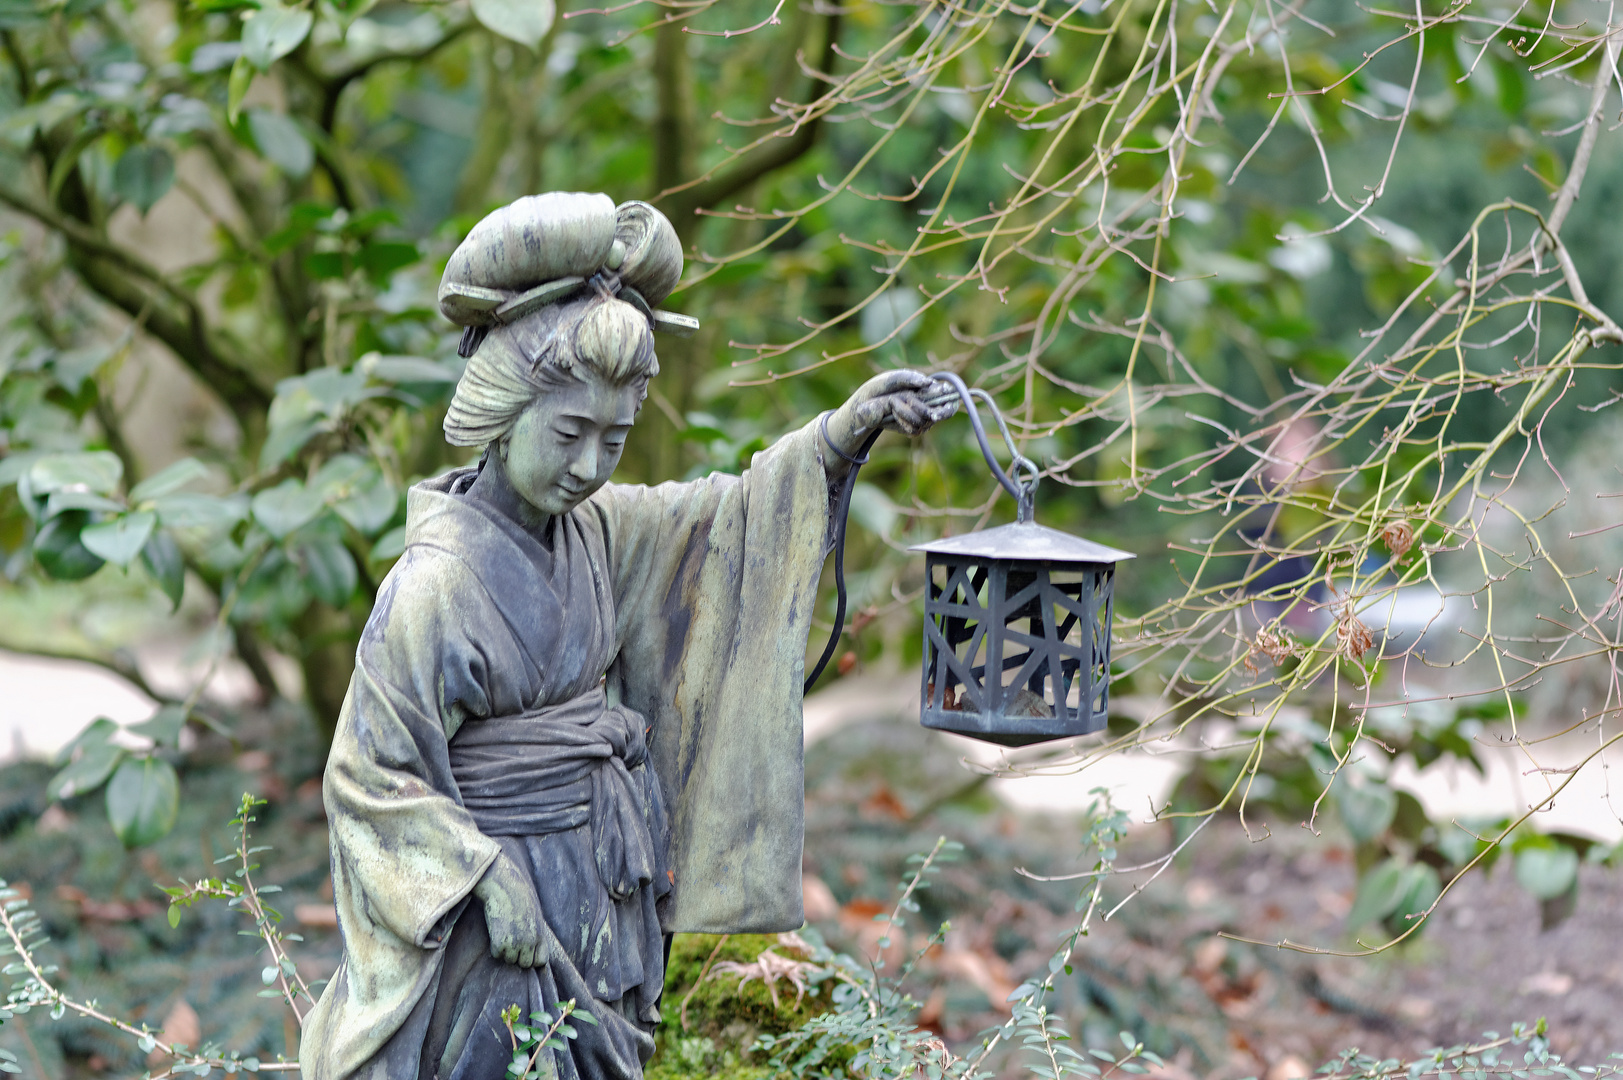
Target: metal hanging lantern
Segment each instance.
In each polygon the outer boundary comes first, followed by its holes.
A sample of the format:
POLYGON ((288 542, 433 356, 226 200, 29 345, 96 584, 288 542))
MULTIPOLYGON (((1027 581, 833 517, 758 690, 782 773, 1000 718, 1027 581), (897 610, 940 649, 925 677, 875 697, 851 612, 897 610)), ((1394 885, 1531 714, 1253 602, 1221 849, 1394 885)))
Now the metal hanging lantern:
POLYGON ((953 385, 963 402, 989 469, 1017 502, 1017 523, 913 546, 927 555, 921 723, 928 727, 1007 746, 1017 746, 1084 735, 1102 729, 1107 721, 1114 567, 1134 555, 1036 524, 1030 517, 1039 469, 1019 453, 993 400, 983 391, 970 389, 954 374, 935 376, 953 385), (996 462, 974 402, 977 397, 990 408, 1013 457, 1008 474, 996 462))

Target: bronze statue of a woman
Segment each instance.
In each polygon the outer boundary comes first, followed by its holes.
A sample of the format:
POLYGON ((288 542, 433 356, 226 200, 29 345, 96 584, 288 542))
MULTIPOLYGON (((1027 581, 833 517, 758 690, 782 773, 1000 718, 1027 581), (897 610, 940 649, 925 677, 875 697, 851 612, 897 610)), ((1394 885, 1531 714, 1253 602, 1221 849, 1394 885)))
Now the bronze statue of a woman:
POLYGON ((653 207, 586 194, 557 193, 523 199, 481 221, 451 259, 440 292, 442 312, 467 327, 462 351, 470 357, 444 424, 449 442, 486 449, 480 463, 416 485, 409 494, 406 550, 377 594, 331 752, 324 785, 344 959, 305 1025, 300 1064, 308 1080, 499 1080, 512 1056, 500 1012, 516 1003, 524 1016, 573 998, 596 1018, 551 1063, 565 1080, 636 1079, 653 1048, 668 933, 772 931, 800 927, 803 802, 801 679, 818 578, 830 537, 830 493, 867 435, 880 425, 914 434, 952 412, 914 371, 874 377, 841 408, 758 453, 747 473, 651 487, 608 484, 657 366, 653 330, 693 324, 657 308, 681 276, 681 251, 671 226, 653 207))

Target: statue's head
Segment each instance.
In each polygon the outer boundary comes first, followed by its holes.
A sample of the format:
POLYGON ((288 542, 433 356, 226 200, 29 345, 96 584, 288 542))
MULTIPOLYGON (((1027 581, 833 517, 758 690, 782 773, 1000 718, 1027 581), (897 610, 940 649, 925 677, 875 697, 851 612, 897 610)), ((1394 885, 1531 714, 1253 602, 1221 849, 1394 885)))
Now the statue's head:
POLYGON ((679 279, 682 261, 673 228, 657 210, 637 202, 616 207, 606 196, 556 193, 519 200, 481 221, 452 256, 440 289, 442 312, 467 327, 461 352, 469 358, 443 425, 446 437, 454 445, 484 447, 499 460, 512 487, 524 500, 546 515, 566 513, 609 480, 657 368, 653 331, 683 317, 664 315, 657 323, 654 309, 679 279))
POLYGON ((448 441, 456 445, 487 447, 501 462, 510 483, 525 500, 545 514, 565 514, 609 480, 658 366, 649 319, 633 305, 616 298, 594 296, 543 308, 510 325, 491 331, 470 361, 460 381, 443 425, 448 441))

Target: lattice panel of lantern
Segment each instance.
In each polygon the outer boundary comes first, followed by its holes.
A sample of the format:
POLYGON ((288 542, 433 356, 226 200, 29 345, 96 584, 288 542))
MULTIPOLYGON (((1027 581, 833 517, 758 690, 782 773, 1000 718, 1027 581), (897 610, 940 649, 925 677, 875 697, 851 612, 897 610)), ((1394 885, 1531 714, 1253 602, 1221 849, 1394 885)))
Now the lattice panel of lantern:
POLYGON ((921 721, 926 726, 1010 746, 1083 735, 1103 728, 1107 719, 1114 560, 1126 554, 1027 522, 928 545, 921 721))

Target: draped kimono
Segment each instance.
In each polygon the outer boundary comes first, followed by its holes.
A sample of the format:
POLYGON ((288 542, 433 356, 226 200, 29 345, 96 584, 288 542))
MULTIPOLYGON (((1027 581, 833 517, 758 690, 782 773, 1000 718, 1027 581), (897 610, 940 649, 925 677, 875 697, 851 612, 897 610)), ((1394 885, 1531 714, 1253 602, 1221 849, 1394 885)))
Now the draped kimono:
POLYGON ((756 456, 746 474, 652 487, 609 485, 537 536, 465 494, 475 475, 470 468, 415 486, 408 496, 407 549, 384 583, 362 638, 325 776, 335 898, 344 945, 343 960, 302 1029, 301 1066, 307 1079, 498 1080, 512 1054, 499 1012, 517 1003, 524 1016, 573 997, 597 1018, 553 1063, 565 1079, 636 1078, 650 1052, 663 980, 662 934, 673 932, 771 932, 802 925, 800 867, 803 833, 801 698, 805 644, 827 541, 829 498, 815 428, 809 425, 756 456), (546 965, 528 970, 491 959, 483 909, 471 890, 502 851, 532 878, 554 941, 546 965))

